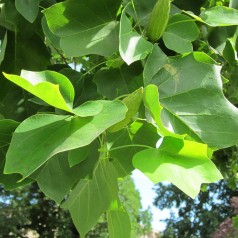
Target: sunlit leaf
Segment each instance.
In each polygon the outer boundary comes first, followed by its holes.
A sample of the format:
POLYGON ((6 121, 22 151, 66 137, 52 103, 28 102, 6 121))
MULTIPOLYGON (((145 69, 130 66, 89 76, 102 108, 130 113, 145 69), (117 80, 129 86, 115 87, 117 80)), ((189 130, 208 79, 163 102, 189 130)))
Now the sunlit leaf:
POLYGON ((188 195, 193 198, 199 193, 201 184, 204 183, 211 183, 223 178, 222 175, 216 167, 208 157, 207 154, 207 145, 199 143, 193 141, 189 141, 173 137, 164 137, 161 146, 157 149, 150 149, 144 150, 136 154, 133 159, 133 165, 142 172, 155 183, 163 181, 169 181, 171 182, 188 195))
POLYGON ((97 115, 93 117, 84 117, 84 118, 69 116, 64 116, 45 114, 34 115, 25 120, 16 130, 13 135, 12 141, 7 154, 7 159, 5 169, 5 173, 18 173, 22 174, 23 178, 27 177, 47 161, 51 157, 61 152, 74 149, 88 145, 104 131, 116 123, 124 119, 127 109, 125 105, 118 101, 100 101, 103 105, 103 110, 97 115), (34 148, 34 153, 32 152, 32 148, 34 148))
POLYGON ((125 10, 123 10, 121 17, 120 23, 119 44, 119 51, 122 58, 128 65, 138 60, 144 59, 152 50, 153 46, 153 44, 144 39, 142 36, 135 31, 133 29, 130 21, 126 14, 125 10))
POLYGON ((57 108, 65 110, 71 112, 72 110, 74 95, 74 89, 72 85, 68 79, 63 75, 56 72, 50 71, 34 72, 22 70, 21 76, 13 75, 4 73, 4 75, 7 79, 21 87, 27 91, 38 97, 49 104, 57 108))

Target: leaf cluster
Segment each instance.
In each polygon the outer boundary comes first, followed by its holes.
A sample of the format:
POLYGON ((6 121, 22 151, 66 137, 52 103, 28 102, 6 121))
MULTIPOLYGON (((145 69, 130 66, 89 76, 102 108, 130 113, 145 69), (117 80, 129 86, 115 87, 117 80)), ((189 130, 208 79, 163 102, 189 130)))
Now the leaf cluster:
POLYGON ((151 13, 157 1, 127 0, 120 1, 106 0, 27 1, 15 0, 2 0, 0 7, 0 36, 1 42, 0 69, 3 73, 0 77, 0 181, 8 190, 37 181, 41 190, 58 204, 69 211, 76 227, 82 238, 95 225, 102 214, 106 213, 110 237, 130 237, 130 219, 118 195, 118 179, 122 179, 136 169, 140 169, 152 182, 170 181, 190 197, 195 198, 199 192, 202 183, 211 183, 223 178, 211 158, 213 152, 236 144, 238 140, 238 110, 230 101, 236 104, 237 42, 238 11, 233 2, 211 2, 207 5, 202 1, 193 2, 176 0, 170 3, 167 27, 158 23, 161 17, 151 13), (147 26, 152 16, 155 27, 162 25, 162 37, 155 42, 149 40, 147 26))

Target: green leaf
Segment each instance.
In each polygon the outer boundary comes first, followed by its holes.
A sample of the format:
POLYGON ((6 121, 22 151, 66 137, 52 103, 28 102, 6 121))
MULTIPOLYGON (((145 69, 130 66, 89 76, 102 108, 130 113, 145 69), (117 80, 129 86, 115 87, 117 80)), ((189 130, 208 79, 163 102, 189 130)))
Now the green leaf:
POLYGON ((72 85, 68 79, 63 75, 53 71, 34 72, 22 70, 21 76, 13 75, 4 73, 4 75, 7 79, 21 87, 34 95, 38 97, 47 103, 57 108, 67 111, 71 112, 72 110, 74 95, 74 89, 72 85))
POLYGON ((69 116, 63 116, 44 114, 35 115, 23 121, 13 134, 12 141, 7 154, 7 159, 5 169, 5 173, 21 173, 24 179, 45 163, 51 157, 61 152, 70 150, 85 146, 89 144, 103 132, 108 128, 125 118, 127 110, 126 106, 122 103, 118 101, 100 101, 103 105, 103 110, 97 115, 93 117, 86 117, 82 118, 69 116))
POLYGON ((107 217, 109 234, 110 238, 130 238, 131 226, 131 224, 129 216, 125 209, 122 207, 120 207, 120 208, 108 211, 107 213, 107 217))
POLYGON ((39 8, 39 4, 40 0, 15 0, 15 5, 18 12, 27 20, 32 23, 34 22, 38 14, 39 8))
POLYGON ((5 54, 7 43, 7 33, 6 33, 3 40, 1 40, 0 49, 0 66, 3 60, 4 60, 5 54))
POLYGON ((97 87, 97 91, 102 95, 106 97, 111 100, 112 100, 122 95, 129 94, 133 92, 137 89, 143 86, 141 71, 141 67, 139 66, 135 63, 129 67, 125 65, 124 65, 120 68, 118 68, 102 69, 97 72, 94 77, 94 82, 96 83, 97 87))
POLYGON ((197 141, 201 140, 211 147, 219 148, 223 148, 231 146, 237 143, 238 137, 238 122, 236 118, 238 117, 238 109, 231 104, 224 96, 222 90, 222 83, 220 75, 220 66, 198 62, 194 58, 193 54, 189 55, 164 66, 153 78, 152 83, 156 85, 159 90, 160 102, 163 108, 162 113, 162 120, 167 129, 178 134, 187 134, 192 137, 197 141))
POLYGON ((80 237, 85 237, 86 233, 95 225, 102 214, 108 210, 112 202, 117 199, 118 188, 117 181, 117 174, 113 166, 109 161, 105 160, 100 160, 96 166, 92 180, 81 180, 76 186, 73 190, 69 197, 63 205, 62 207, 69 209, 71 216, 76 227, 80 234, 80 237))
POLYGON ((120 1, 102 0, 95 1, 91 0, 85 0, 81 1, 75 0, 69 0, 56 4, 42 12, 46 15, 47 22, 50 29, 54 34, 61 37, 60 44, 63 51, 69 56, 83 56, 89 54, 97 54, 105 56, 109 56, 118 50, 118 22, 115 21, 117 12, 120 5, 120 1))
POLYGON ((95 116, 96 115, 100 113, 103 109, 103 104, 99 101, 89 101, 87 102, 86 102, 81 105, 73 110, 73 113, 78 116, 81 117, 95 116))
POLYGON ((123 5, 126 6, 126 13, 133 17, 134 21, 138 24, 145 27, 147 25, 151 11, 152 11, 155 4, 156 4, 157 0, 143 1, 145 0, 132 0, 134 1, 128 0, 123 0, 123 5), (129 4, 130 3, 132 4, 129 4))
POLYGON ((39 187, 44 194, 52 199, 58 204, 60 204, 60 203, 69 192, 72 187, 76 182, 79 178, 80 174, 78 172, 78 166, 75 166, 71 168, 69 166, 66 153, 62 153, 57 155, 56 155, 49 160, 43 167, 35 179, 38 183, 39 187))
POLYGON ((47 23, 46 18, 44 15, 42 18, 41 25, 42 23, 42 28, 44 32, 44 33, 47 38, 52 44, 55 48, 60 49, 60 37, 54 34, 49 28, 47 23))
POLYGON ((4 168, 5 164, 5 158, 6 152, 11 140, 13 132, 18 127, 19 123, 15 121, 7 119, 3 119, 5 120, 0 120, 0 184, 3 184, 5 189, 8 190, 14 189, 21 186, 25 185, 33 181, 31 179, 27 179, 19 183, 18 182, 21 177, 20 174, 14 174, 8 175, 3 173, 4 168))
POLYGON ((122 13, 120 23, 119 44, 119 51, 122 58, 128 65, 138 60, 144 59, 152 50, 153 46, 153 44, 144 39, 144 38, 135 31, 134 32, 131 23, 129 19, 126 15, 125 8, 122 13))
POLYGON ((203 21, 210 26, 216 27, 217 26, 227 26, 238 25, 238 10, 231 8, 230 8, 223 6, 217 6, 215 7, 209 8, 201 12, 200 17, 202 20, 203 21))
POLYGON ((200 32, 194 20, 189 17, 185 15, 179 14, 175 14, 177 15, 172 16, 169 21, 166 29, 163 35, 163 40, 167 48, 179 53, 184 53, 193 51, 193 47, 191 42, 197 39, 199 35, 200 32))
POLYGON ((153 85, 149 85, 144 89, 143 99, 145 107, 148 109, 153 119, 158 127, 158 132, 159 132, 161 136, 167 136, 171 135, 175 137, 180 137, 180 136, 170 132, 163 124, 162 120, 161 119, 161 114, 163 107, 160 105, 159 100, 159 95, 157 86, 153 85))
POLYGON ((238 216, 237 215, 233 217, 232 218, 232 222, 233 228, 238 229, 238 216))
POLYGON ((68 159, 70 166, 71 167, 83 161, 88 157, 90 146, 83 146, 85 147, 81 147, 70 151, 69 150, 68 159))
POLYGON ((157 149, 150 149, 142 151, 136 154, 133 159, 133 165, 142 172, 155 183, 163 181, 169 181, 171 182, 189 196, 195 198, 199 192, 202 183, 211 183, 223 178, 219 171, 208 157, 207 154, 207 145, 199 143, 193 141, 189 141, 173 137, 164 137, 161 146, 157 149))
POLYGON ((135 121, 127 128, 114 133, 108 133, 107 136, 108 146, 110 158, 113 158, 113 163, 118 173, 119 177, 124 177, 132 172, 134 168, 132 164, 132 158, 137 152, 149 147, 153 148, 156 147, 156 144, 160 137, 157 132, 157 129, 152 125, 144 121, 135 121))
POLYGON ((145 65, 144 72, 143 71, 144 85, 146 86, 150 83, 154 75, 167 63, 168 63, 168 57, 164 53, 159 47, 157 44, 155 44, 151 53, 150 53, 145 65))
POLYGON ((132 121, 135 115, 138 111, 142 101, 143 91, 143 90, 144 89, 140 88, 122 100, 123 103, 127 106, 128 110, 126 114, 126 118, 118 123, 114 125, 110 128, 109 129, 110 132, 114 132, 119 130, 126 126, 126 125, 132 121))

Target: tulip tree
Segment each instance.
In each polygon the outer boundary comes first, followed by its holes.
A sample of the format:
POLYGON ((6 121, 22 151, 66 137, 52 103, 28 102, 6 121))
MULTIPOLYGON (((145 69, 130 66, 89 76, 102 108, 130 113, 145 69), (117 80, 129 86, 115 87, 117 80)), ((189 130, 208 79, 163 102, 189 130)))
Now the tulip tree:
POLYGON ((118 196, 118 182, 137 168, 153 182, 169 181, 189 196, 195 198, 199 192, 201 184, 215 182, 222 179, 222 175, 212 160, 212 155, 215 151, 235 145, 238 140, 238 110, 234 105, 238 103, 237 82, 237 49, 238 1, 168 1, 165 9, 156 7, 159 0, 67 0, 63 1, 49 0, 0 0, 0 37, 1 41, 0 68, 0 181, 6 189, 12 189, 36 182, 44 193, 62 207, 69 210, 73 221, 81 237, 85 236, 90 229, 96 224, 101 216, 106 213, 110 238, 130 238, 130 219, 118 196))

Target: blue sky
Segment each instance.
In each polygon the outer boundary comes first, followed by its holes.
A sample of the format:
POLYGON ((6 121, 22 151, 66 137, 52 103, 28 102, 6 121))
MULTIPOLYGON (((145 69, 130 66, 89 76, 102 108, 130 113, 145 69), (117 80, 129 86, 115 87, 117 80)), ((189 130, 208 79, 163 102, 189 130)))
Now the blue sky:
POLYGON ((166 209, 162 211, 157 208, 153 205, 153 201, 156 195, 155 191, 153 191, 154 184, 142 173, 138 170, 134 170, 136 171, 133 171, 132 177, 135 183, 136 189, 140 192, 141 198, 141 202, 144 210, 150 207, 153 215, 153 220, 152 225, 153 229, 157 231, 161 231, 164 230, 165 226, 164 222, 159 221, 162 219, 168 218, 169 216, 169 211, 170 210, 166 209))

